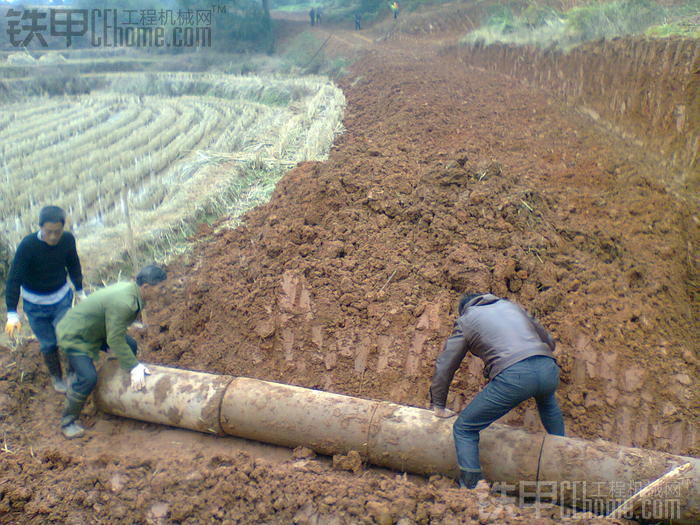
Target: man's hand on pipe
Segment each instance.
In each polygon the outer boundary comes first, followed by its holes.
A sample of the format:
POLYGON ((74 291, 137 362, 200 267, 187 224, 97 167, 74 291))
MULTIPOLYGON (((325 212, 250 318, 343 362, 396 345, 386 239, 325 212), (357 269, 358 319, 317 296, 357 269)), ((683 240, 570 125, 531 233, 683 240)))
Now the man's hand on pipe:
POLYGON ((150 371, 143 364, 139 363, 130 371, 131 383, 131 388, 135 390, 145 390, 145 376, 150 375, 150 371))

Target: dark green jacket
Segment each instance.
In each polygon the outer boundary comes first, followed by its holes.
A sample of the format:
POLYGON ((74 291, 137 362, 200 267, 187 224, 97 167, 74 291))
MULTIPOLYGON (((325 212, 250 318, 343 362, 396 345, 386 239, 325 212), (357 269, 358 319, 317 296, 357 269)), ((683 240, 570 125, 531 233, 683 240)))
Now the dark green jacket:
POLYGON ((143 306, 143 302, 138 285, 133 281, 114 284, 91 294, 76 306, 67 312, 56 328, 58 344, 67 354, 87 355, 94 360, 98 360, 101 348, 106 344, 118 359, 122 368, 128 371, 139 363, 126 342, 126 335, 129 325, 133 323, 143 306))

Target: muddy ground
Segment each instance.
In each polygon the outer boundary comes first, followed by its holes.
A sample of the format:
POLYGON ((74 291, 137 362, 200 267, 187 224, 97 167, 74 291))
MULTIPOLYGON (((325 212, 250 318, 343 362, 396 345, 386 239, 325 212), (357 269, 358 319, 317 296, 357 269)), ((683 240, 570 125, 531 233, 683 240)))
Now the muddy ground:
MULTIPOLYGON (((604 130, 579 111, 507 77, 466 67, 431 40, 417 36, 384 40, 385 32, 319 28, 335 33, 329 51, 360 57, 340 83, 347 98, 345 129, 326 162, 301 164, 280 182, 270 203, 248 214, 241 228, 202 227, 192 257, 171 263, 167 291, 159 303, 147 306, 148 333, 140 339, 145 362, 245 376, 425 407, 434 360, 451 329, 458 294, 465 291, 490 291, 516 301, 532 311, 556 337, 563 381, 559 395, 569 434, 690 455, 698 455, 697 339, 693 329, 697 305, 693 290, 692 253, 698 239, 697 210, 674 198, 658 180, 653 155, 604 130)), ((595 523, 588 515, 564 517, 559 507, 522 508, 482 491, 466 493, 441 476, 425 479, 367 468, 351 458, 318 458, 304 450, 290 451, 120 419, 88 407, 83 421, 90 429, 85 438, 66 443, 57 428, 62 399, 50 390, 34 341, 2 354, 0 390, 2 445, 0 452, 0 523, 536 523, 595 523)), ((480 362, 472 358, 456 373, 448 406, 460 409, 483 385, 480 362)), ((541 430, 533 404, 527 403, 503 419, 508 424, 541 430)))

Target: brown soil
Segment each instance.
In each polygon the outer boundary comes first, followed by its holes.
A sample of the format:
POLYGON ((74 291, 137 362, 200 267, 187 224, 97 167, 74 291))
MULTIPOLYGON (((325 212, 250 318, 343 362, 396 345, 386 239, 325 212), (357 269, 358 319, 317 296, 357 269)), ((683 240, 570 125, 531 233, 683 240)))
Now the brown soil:
MULTIPOLYGON (((660 185, 644 152, 600 128, 575 110, 503 76, 467 68, 426 40, 375 41, 379 34, 338 31, 332 49, 366 50, 340 84, 347 96, 346 127, 326 162, 301 164, 280 182, 270 203, 249 213, 239 229, 203 228, 193 257, 171 264, 168 294, 147 309, 149 332, 141 341, 146 362, 276 381, 419 406, 428 406, 428 388, 436 356, 451 329, 456 298, 465 290, 490 291, 515 300, 537 315, 556 336, 563 375, 560 396, 569 434, 685 454, 698 454, 697 363, 690 264, 699 229, 694 212, 660 185)), ((513 523, 596 522, 586 515, 564 520, 558 507, 520 508, 482 492, 466 493, 441 476, 425 480, 385 471, 361 469, 353 456, 330 462, 301 450, 296 453, 110 417, 89 407, 83 421, 91 428, 85 438, 67 443, 56 429, 62 398, 51 392, 34 343, 0 354, 0 410, 4 449, 0 453, 0 521, 4 523, 513 523)), ((459 409, 482 385, 479 361, 472 359, 456 374, 448 405, 459 409)), ((539 430, 535 407, 527 403, 505 418, 506 423, 539 430)))

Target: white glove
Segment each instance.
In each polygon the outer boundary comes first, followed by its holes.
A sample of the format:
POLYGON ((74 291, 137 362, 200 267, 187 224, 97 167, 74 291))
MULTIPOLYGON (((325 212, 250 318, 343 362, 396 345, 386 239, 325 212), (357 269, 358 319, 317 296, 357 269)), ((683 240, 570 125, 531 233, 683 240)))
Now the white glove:
POLYGON ((22 327, 19 315, 17 312, 8 312, 7 317, 7 322, 5 328, 5 332, 9 337, 13 338, 20 333, 22 327))
POLYGON ((71 305, 75 306, 77 305, 85 299, 87 298, 87 293, 83 290, 80 291, 75 293, 73 299, 73 304, 71 305))
POLYGON ((150 374, 150 370, 143 365, 144 364, 138 363, 135 367, 131 369, 130 373, 131 381, 131 388, 135 390, 141 390, 145 389, 145 376, 150 374))

